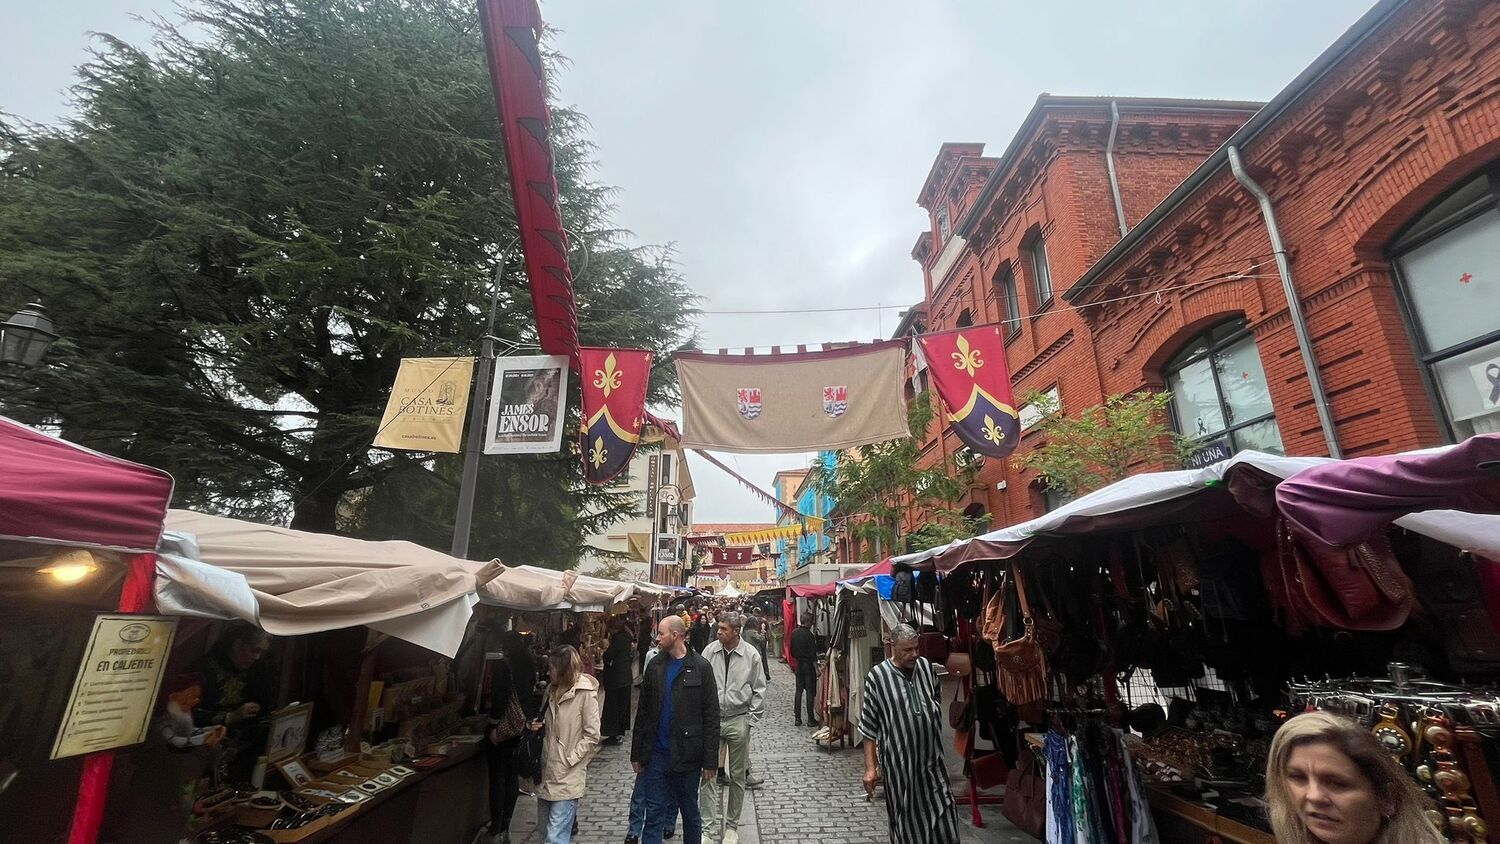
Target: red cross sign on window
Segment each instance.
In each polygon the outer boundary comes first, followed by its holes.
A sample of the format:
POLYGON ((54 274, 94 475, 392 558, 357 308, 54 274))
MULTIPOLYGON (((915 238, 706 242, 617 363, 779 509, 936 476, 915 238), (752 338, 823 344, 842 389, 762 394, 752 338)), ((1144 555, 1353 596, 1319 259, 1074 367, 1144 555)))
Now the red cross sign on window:
POLYGON ((1460 282, 1464 284, 1469 284, 1473 277, 1471 273, 1465 272, 1460 276, 1460 282))

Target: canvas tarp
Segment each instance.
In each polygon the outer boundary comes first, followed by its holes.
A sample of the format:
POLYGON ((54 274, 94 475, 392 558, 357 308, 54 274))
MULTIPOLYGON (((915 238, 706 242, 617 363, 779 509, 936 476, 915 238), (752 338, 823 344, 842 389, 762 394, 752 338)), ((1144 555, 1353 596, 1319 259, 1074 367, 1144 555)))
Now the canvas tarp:
POLYGON ((166 472, 89 450, 0 416, 0 538, 42 543, 105 548, 133 553, 154 553, 173 488, 173 480, 166 472))
MULTIPOLYGON (((625 602, 639 590, 636 583, 609 580, 580 574, 574 571, 560 571, 524 565, 502 566, 497 575, 480 586, 479 597, 485 603, 525 611, 560 609, 601 612, 612 604, 625 602)), ((640 591, 653 593, 657 590, 648 586, 640 591)))
POLYGON ((375 542, 295 530, 181 510, 170 510, 167 517, 168 532, 157 564, 156 603, 163 613, 251 621, 273 635, 297 635, 363 625, 451 657, 456 654, 468 622, 480 579, 487 575, 483 566, 404 541, 375 542))
MULTIPOLYGON (((1338 462, 1329 458, 1280 456, 1245 450, 1227 460, 1199 469, 1149 473, 1132 476, 1068 503, 1043 516, 971 538, 895 558, 896 562, 948 571, 969 561, 1006 559, 1019 553, 1036 537, 1047 535, 1076 535, 1102 530, 1119 530, 1171 521, 1174 515, 1202 518, 1206 506, 1235 506, 1223 483, 1238 471, 1253 470, 1278 479, 1286 479, 1311 468, 1338 462)), ((1475 514, 1449 510, 1436 510, 1402 516, 1393 523, 1422 535, 1489 557, 1500 556, 1500 516, 1475 514)))
POLYGON ((742 453, 791 453, 844 448, 908 436, 904 397, 905 345, 895 341, 810 352, 735 355, 686 352, 675 355, 683 404, 682 446, 689 448, 742 453))

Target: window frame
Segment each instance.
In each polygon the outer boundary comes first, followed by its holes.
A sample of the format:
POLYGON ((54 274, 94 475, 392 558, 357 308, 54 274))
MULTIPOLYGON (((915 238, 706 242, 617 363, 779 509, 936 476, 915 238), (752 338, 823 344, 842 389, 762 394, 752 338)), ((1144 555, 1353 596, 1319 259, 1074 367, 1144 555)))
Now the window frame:
POLYGON ((941 205, 935 213, 935 219, 938 237, 940 245, 946 245, 951 237, 952 233, 951 213, 946 205, 941 205))
POLYGON ((1000 268, 995 283, 1005 314, 1001 321, 1004 332, 1004 339, 1007 344, 1022 332, 1023 315, 1021 311, 1019 294, 1015 272, 1012 263, 1008 262, 1000 268))
POLYGON ((1500 341, 1500 328, 1443 349, 1430 349, 1418 312, 1410 278, 1403 267, 1402 258, 1418 248, 1431 243, 1486 214, 1500 211, 1500 159, 1472 172, 1416 213, 1386 247, 1385 255, 1393 277, 1396 294, 1413 353, 1417 359, 1423 384, 1448 442, 1458 442, 1459 438, 1452 415, 1437 382, 1436 367, 1445 361, 1500 341), (1460 207, 1450 210, 1446 216, 1430 221, 1425 218, 1446 201, 1476 181, 1485 178, 1489 179, 1488 189, 1483 195, 1460 207))
POLYGON ((1033 313, 1044 308, 1052 302, 1055 294, 1050 266, 1050 258, 1044 237, 1039 233, 1027 243, 1026 248, 1031 266, 1033 295, 1038 299, 1033 313))
MULTIPOLYGON (((1175 401, 1168 403, 1168 410, 1173 429, 1189 443, 1196 446, 1222 439, 1227 439, 1235 453, 1242 450, 1235 435, 1242 430, 1267 421, 1275 422, 1277 414, 1273 398, 1271 411, 1242 421, 1235 419, 1225 397, 1225 391, 1216 368, 1211 364, 1213 356, 1249 339, 1259 355, 1258 345, 1245 317, 1241 316, 1217 323, 1191 337, 1181 345, 1181 350, 1166 360, 1159 369, 1162 385, 1170 385, 1171 376, 1192 364, 1205 360, 1210 360, 1209 372, 1212 378, 1221 417, 1226 423, 1223 429, 1200 437, 1190 436, 1184 429, 1184 425, 1178 414, 1175 401), (1213 335, 1224 330, 1226 326, 1235 326, 1233 330, 1215 339, 1213 335), (1205 347, 1202 352, 1188 353, 1201 342, 1205 347)), ((1269 394, 1269 378, 1265 384, 1269 394)), ((1281 434, 1278 423, 1278 439, 1281 434)))

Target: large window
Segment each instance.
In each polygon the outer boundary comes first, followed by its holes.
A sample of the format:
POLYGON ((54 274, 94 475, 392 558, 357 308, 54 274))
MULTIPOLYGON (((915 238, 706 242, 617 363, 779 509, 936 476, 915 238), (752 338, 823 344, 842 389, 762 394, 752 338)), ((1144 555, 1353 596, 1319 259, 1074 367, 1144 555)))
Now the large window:
POLYGON ((1417 353, 1428 369, 1452 434, 1460 440, 1479 433, 1500 432, 1500 168, 1497 164, 1459 188, 1412 223, 1393 246, 1393 255, 1417 341, 1417 353))
POLYGON ((951 235, 951 219, 949 210, 945 207, 942 207, 937 210, 936 217, 941 244, 946 244, 951 235))
POLYGON ((1283 449, 1258 349, 1242 318, 1220 325, 1194 339, 1164 367, 1165 380, 1172 395, 1172 416, 1174 424, 1181 434, 1201 444, 1225 440, 1232 451, 1251 449, 1280 454, 1283 449))
POLYGON ((1011 268, 1008 264, 1001 271, 996 282, 997 291, 1002 301, 1004 310, 1003 323, 1005 340, 1019 333, 1021 320, 1020 308, 1015 276, 1011 268))

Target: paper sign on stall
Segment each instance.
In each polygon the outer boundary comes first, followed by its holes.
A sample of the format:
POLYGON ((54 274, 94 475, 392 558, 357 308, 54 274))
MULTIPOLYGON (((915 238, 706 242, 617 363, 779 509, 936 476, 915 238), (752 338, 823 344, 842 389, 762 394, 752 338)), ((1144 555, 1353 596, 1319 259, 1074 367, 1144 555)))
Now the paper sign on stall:
POLYGON ((52 760, 135 744, 145 741, 175 633, 176 618, 134 615, 101 615, 96 618, 51 754, 52 760))

